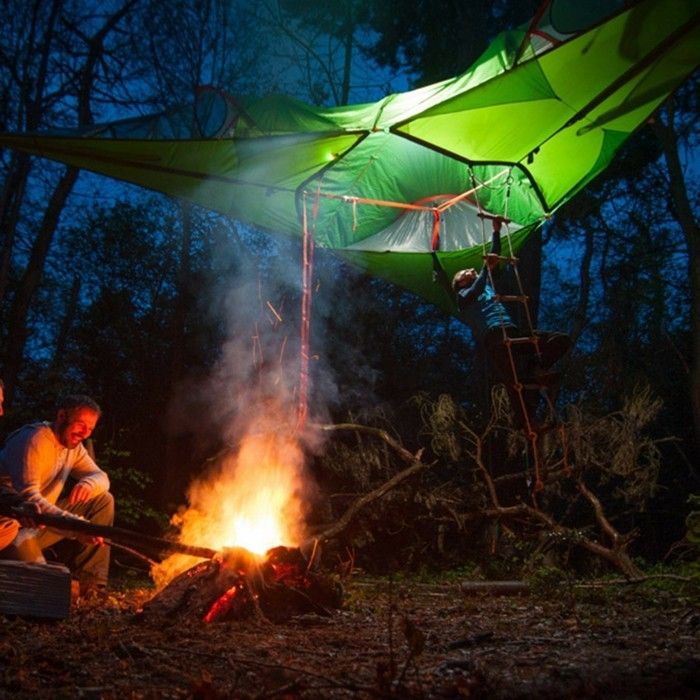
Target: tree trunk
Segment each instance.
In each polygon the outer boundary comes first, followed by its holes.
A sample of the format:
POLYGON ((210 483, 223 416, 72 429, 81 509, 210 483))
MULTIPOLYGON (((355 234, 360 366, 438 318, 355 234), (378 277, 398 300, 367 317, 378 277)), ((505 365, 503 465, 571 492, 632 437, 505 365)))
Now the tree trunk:
MULTIPOLYGON (((33 49, 32 53, 39 56, 38 68, 34 74, 30 74, 30 61, 28 53, 23 61, 19 52, 6 60, 16 60, 14 69, 21 84, 20 95, 14 129, 36 130, 39 126, 43 108, 42 96, 48 79, 49 62, 55 30, 62 4, 61 0, 53 0, 49 12, 37 2, 27 16, 31 30, 25 39, 33 49), (38 14, 44 12, 47 18, 43 25, 38 20, 38 14), (37 37, 43 30, 43 34, 38 42, 37 37)), ((4 297, 9 281, 15 234, 31 166, 30 156, 23 154, 13 155, 4 186, 0 203, 0 230, 3 236, 0 258, 0 300, 4 297)), ((12 388, 10 384, 7 394, 8 404, 11 400, 12 388)))
POLYGON ((13 154, 11 163, 0 201, 0 232, 2 236, 2 243, 0 247, 0 301, 4 298, 9 283, 13 248, 19 213, 30 169, 30 156, 23 154, 13 154))
MULTIPOLYGON (((529 310, 534 328, 538 328, 538 323, 541 289, 542 251, 542 231, 539 227, 536 232, 531 235, 519 253, 518 271, 522 283, 523 291, 528 298, 529 310)), ((526 319, 519 318, 515 320, 521 328, 527 328, 526 319)))
POLYGON ((29 260, 11 307, 8 323, 8 339, 4 360, 7 403, 11 404, 18 374, 22 363, 28 333, 27 318, 31 303, 40 284, 47 255, 65 203, 78 177, 79 170, 72 167, 66 170, 54 191, 43 218, 40 229, 34 242, 29 260))
POLYGON ((79 298, 81 287, 81 281, 80 277, 77 273, 74 277, 65 305, 65 313, 63 319, 59 328, 53 356, 51 364, 51 372, 57 374, 63 370, 62 361, 65 354, 67 343, 79 303, 79 298))
POLYGON ((687 243, 689 284, 691 293, 690 306, 690 317, 692 352, 690 378, 690 396, 693 415, 693 422, 696 448, 700 449, 700 230, 695 220, 688 196, 688 192, 678 151, 678 135, 674 126, 674 114, 672 102, 669 102, 667 122, 663 122, 660 115, 654 122, 654 129, 662 145, 670 178, 670 190, 674 211, 687 243))
POLYGON ((171 381, 174 385, 182 377, 184 365, 184 349, 191 271, 191 249, 193 232, 192 213, 192 205, 183 200, 179 202, 181 217, 181 238, 178 273, 177 278, 177 289, 171 334, 172 355, 171 360, 171 381))
MULTIPOLYGON (((6 398, 9 405, 12 400, 17 378, 22 362, 28 333, 27 318, 30 307, 40 283, 48 253, 63 209, 80 172, 78 168, 70 167, 64 173, 53 191, 31 251, 29 260, 10 310, 8 326, 8 340, 5 359, 6 398)), ((95 68, 104 55, 104 40, 134 4, 136 0, 129 0, 118 11, 111 15, 99 30, 89 37, 82 36, 76 29, 76 34, 85 41, 88 51, 83 68, 79 73, 80 81, 77 98, 78 124, 82 126, 92 123, 90 101, 95 79, 95 68)), ((29 127, 38 125, 44 102, 44 86, 48 81, 48 69, 53 33, 53 28, 63 4, 60 0, 54 0, 52 7, 52 19, 44 36, 41 67, 33 96, 26 95, 22 102, 31 106, 27 123, 29 127)))

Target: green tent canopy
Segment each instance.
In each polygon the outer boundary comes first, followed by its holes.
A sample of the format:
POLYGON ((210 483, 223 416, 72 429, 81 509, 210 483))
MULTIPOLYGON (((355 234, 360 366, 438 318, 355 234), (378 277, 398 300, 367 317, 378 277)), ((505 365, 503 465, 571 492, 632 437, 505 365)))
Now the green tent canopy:
POLYGON ((534 229, 608 166, 620 146, 700 64, 700 13, 698 0, 651 0, 578 3, 567 0, 554 0, 527 26, 501 34, 467 72, 452 79, 366 104, 329 108, 312 106, 285 96, 273 95, 255 99, 237 98, 213 87, 200 89, 194 104, 160 113, 77 130, 0 135, 0 144, 176 196, 280 235, 302 236, 306 228, 317 246, 330 249, 366 271, 408 288, 449 312, 456 312, 452 297, 440 282, 464 266, 477 266, 490 235, 489 217, 507 217, 507 244, 515 252, 534 229))

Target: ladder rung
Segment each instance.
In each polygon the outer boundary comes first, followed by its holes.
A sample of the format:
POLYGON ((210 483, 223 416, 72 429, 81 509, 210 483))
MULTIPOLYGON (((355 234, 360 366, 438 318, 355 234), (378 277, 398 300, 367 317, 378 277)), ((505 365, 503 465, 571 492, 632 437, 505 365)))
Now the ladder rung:
POLYGON ((494 298, 498 301, 507 302, 516 302, 525 303, 529 300, 527 295, 508 295, 496 294, 494 298))
POLYGON ((534 336, 530 336, 526 337, 510 337, 504 342, 512 344, 534 344, 538 343, 538 339, 534 336))
MULTIPOLYGON (((517 257, 500 255, 495 255, 496 259, 500 261, 508 262, 512 264, 517 264, 519 259, 517 257)), ((493 253, 488 255, 493 256, 493 253)))

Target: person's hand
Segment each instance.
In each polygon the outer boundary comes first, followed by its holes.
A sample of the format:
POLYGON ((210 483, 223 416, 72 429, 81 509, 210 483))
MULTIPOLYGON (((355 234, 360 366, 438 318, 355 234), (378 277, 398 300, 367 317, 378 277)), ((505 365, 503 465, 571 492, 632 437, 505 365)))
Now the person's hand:
POLYGON ((94 545, 103 546, 105 543, 103 537, 99 536, 94 536, 86 534, 76 534, 73 539, 74 539, 82 544, 89 545, 94 545))
MULTIPOLYGON (((104 546, 104 537, 91 535, 86 533, 74 532, 71 538, 83 544, 90 545, 95 545, 104 546)), ((67 513, 68 517, 83 522, 90 522, 85 518, 76 514, 67 513)))
POLYGON ((21 505, 16 507, 15 509, 17 513, 17 519, 21 526, 27 528, 39 529, 45 527, 42 525, 38 525, 35 520, 34 517, 40 513, 39 507, 36 503, 26 502, 21 505))
MULTIPOLYGON (((77 532, 73 534, 73 539, 85 545, 98 545, 100 546, 104 545, 104 538, 100 536, 96 536, 85 533, 81 533, 77 532)), ((84 522, 89 522, 85 518, 81 516, 77 516, 73 515, 72 517, 84 522)))
POLYGON ((92 496, 92 490, 90 486, 79 483, 78 482, 72 489, 67 502, 71 505, 89 501, 92 496))
POLYGON ((485 257, 485 263, 489 270, 493 270, 497 266, 499 262, 499 256, 493 253, 488 253, 485 257))

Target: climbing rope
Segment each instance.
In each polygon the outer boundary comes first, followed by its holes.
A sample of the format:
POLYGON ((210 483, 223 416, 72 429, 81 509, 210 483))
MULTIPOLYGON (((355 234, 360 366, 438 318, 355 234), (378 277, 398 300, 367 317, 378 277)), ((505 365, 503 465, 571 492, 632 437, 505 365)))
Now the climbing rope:
MULTIPOLYGON (((322 198, 340 200, 352 206, 352 225, 354 230, 358 224, 357 205, 366 205, 432 213, 431 240, 431 249, 434 255, 440 248, 439 236, 443 212, 468 198, 474 202, 481 222, 482 244, 485 261, 487 253, 486 220, 490 220, 495 231, 500 231, 505 224, 508 255, 498 255, 499 261, 507 263, 512 268, 517 286, 517 294, 502 294, 497 291, 492 270, 487 266, 489 281, 499 302, 519 302, 524 312, 528 335, 521 337, 509 337, 507 329, 508 320, 502 314, 501 321, 502 342, 506 350, 520 409, 524 418, 524 432, 530 444, 534 463, 534 494, 544 487, 541 473, 539 435, 527 404, 525 392, 539 389, 544 396, 552 417, 556 414, 551 398, 543 386, 524 384, 520 379, 513 347, 523 344, 531 344, 537 357, 541 357, 540 341, 535 331, 529 305, 529 299, 524 290, 518 267, 519 260, 514 253, 509 228, 508 208, 512 183, 512 167, 506 168, 481 182, 477 181, 473 169, 469 166, 470 189, 437 205, 425 205, 322 192, 320 182, 313 193, 304 190, 302 197, 302 222, 303 228, 302 273, 301 348, 301 357, 297 420, 297 430, 302 430, 306 422, 308 409, 309 362, 310 357, 309 338, 311 310, 314 233, 322 198), (490 187, 499 180, 505 181, 506 193, 503 213, 499 216, 488 213, 482 206, 479 195, 480 190, 490 187), (308 199, 313 196, 310 218, 308 199)), ((563 423, 556 421, 560 436, 565 462, 568 454, 567 437, 563 423)))

